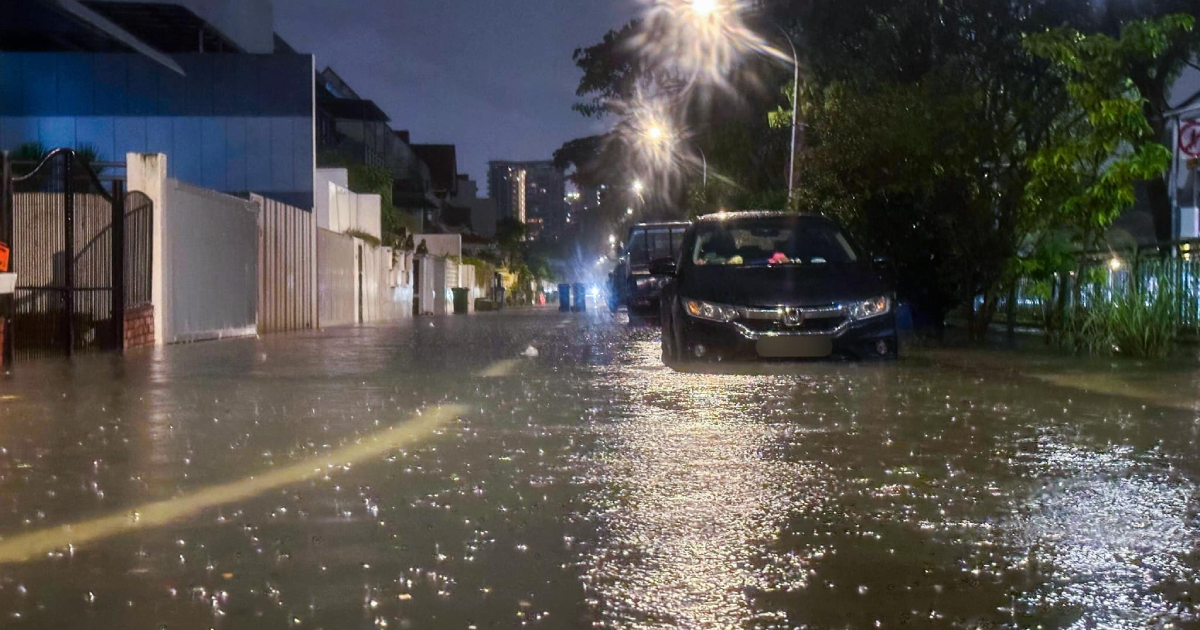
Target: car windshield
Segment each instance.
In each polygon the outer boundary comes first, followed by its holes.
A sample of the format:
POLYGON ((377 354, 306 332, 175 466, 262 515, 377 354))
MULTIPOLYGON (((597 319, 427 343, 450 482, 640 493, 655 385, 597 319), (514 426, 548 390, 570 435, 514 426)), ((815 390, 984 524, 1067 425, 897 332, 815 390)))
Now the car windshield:
POLYGON ((825 221, 785 219, 764 220, 720 223, 702 228, 698 233, 692 252, 693 262, 697 265, 742 266, 847 264, 857 262, 859 257, 853 246, 836 226, 825 221))
POLYGON ((682 226, 668 227, 664 226, 635 230, 631 238, 628 250, 629 256, 628 260, 631 265, 646 265, 655 260, 663 258, 674 258, 678 251, 686 228, 682 226))

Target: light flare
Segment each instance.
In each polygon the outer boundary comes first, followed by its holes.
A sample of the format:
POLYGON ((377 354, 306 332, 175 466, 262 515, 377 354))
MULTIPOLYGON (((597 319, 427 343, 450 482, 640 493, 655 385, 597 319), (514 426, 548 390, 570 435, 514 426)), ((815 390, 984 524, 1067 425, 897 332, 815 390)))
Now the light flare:
POLYGON ((776 48, 747 25, 745 19, 753 4, 745 0, 641 0, 644 6, 642 31, 633 40, 633 45, 659 69, 678 76, 687 83, 703 82, 718 86, 728 86, 735 69, 746 56, 752 54, 765 54, 790 63, 791 56, 776 48))

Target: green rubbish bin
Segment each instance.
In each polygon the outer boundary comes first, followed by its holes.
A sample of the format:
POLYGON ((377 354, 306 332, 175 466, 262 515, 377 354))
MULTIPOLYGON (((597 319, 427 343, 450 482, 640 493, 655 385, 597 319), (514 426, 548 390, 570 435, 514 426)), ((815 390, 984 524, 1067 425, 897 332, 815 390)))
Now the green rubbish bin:
POLYGON ((454 314, 468 314, 469 296, 470 289, 465 288, 453 288, 453 306, 454 314))

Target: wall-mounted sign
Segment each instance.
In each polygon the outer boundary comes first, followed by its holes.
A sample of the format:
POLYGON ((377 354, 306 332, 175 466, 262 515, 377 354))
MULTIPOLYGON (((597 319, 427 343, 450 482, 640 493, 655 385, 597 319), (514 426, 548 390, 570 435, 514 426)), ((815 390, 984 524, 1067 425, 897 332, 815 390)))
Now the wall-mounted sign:
POLYGON ((6 243, 0 242, 0 273, 6 273, 9 271, 10 251, 6 243))
POLYGON ((1179 149, 1185 155, 1192 158, 1200 157, 1200 120, 1191 120, 1181 122, 1179 134, 1179 149))

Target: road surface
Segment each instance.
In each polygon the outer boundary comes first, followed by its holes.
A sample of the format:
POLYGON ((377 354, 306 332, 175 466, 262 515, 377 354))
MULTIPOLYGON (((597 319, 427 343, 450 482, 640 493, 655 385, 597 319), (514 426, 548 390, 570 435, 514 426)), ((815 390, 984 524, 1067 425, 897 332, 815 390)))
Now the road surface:
POLYGON ((661 366, 656 329, 626 326, 623 315, 530 310, 182 346, 110 356, 26 363, 0 383, 0 627, 49 629, 354 628, 1182 628, 1200 625, 1200 428, 1197 375, 1130 363, 1077 367, 963 352, 912 352, 898 363, 765 365, 673 372, 661 366))

